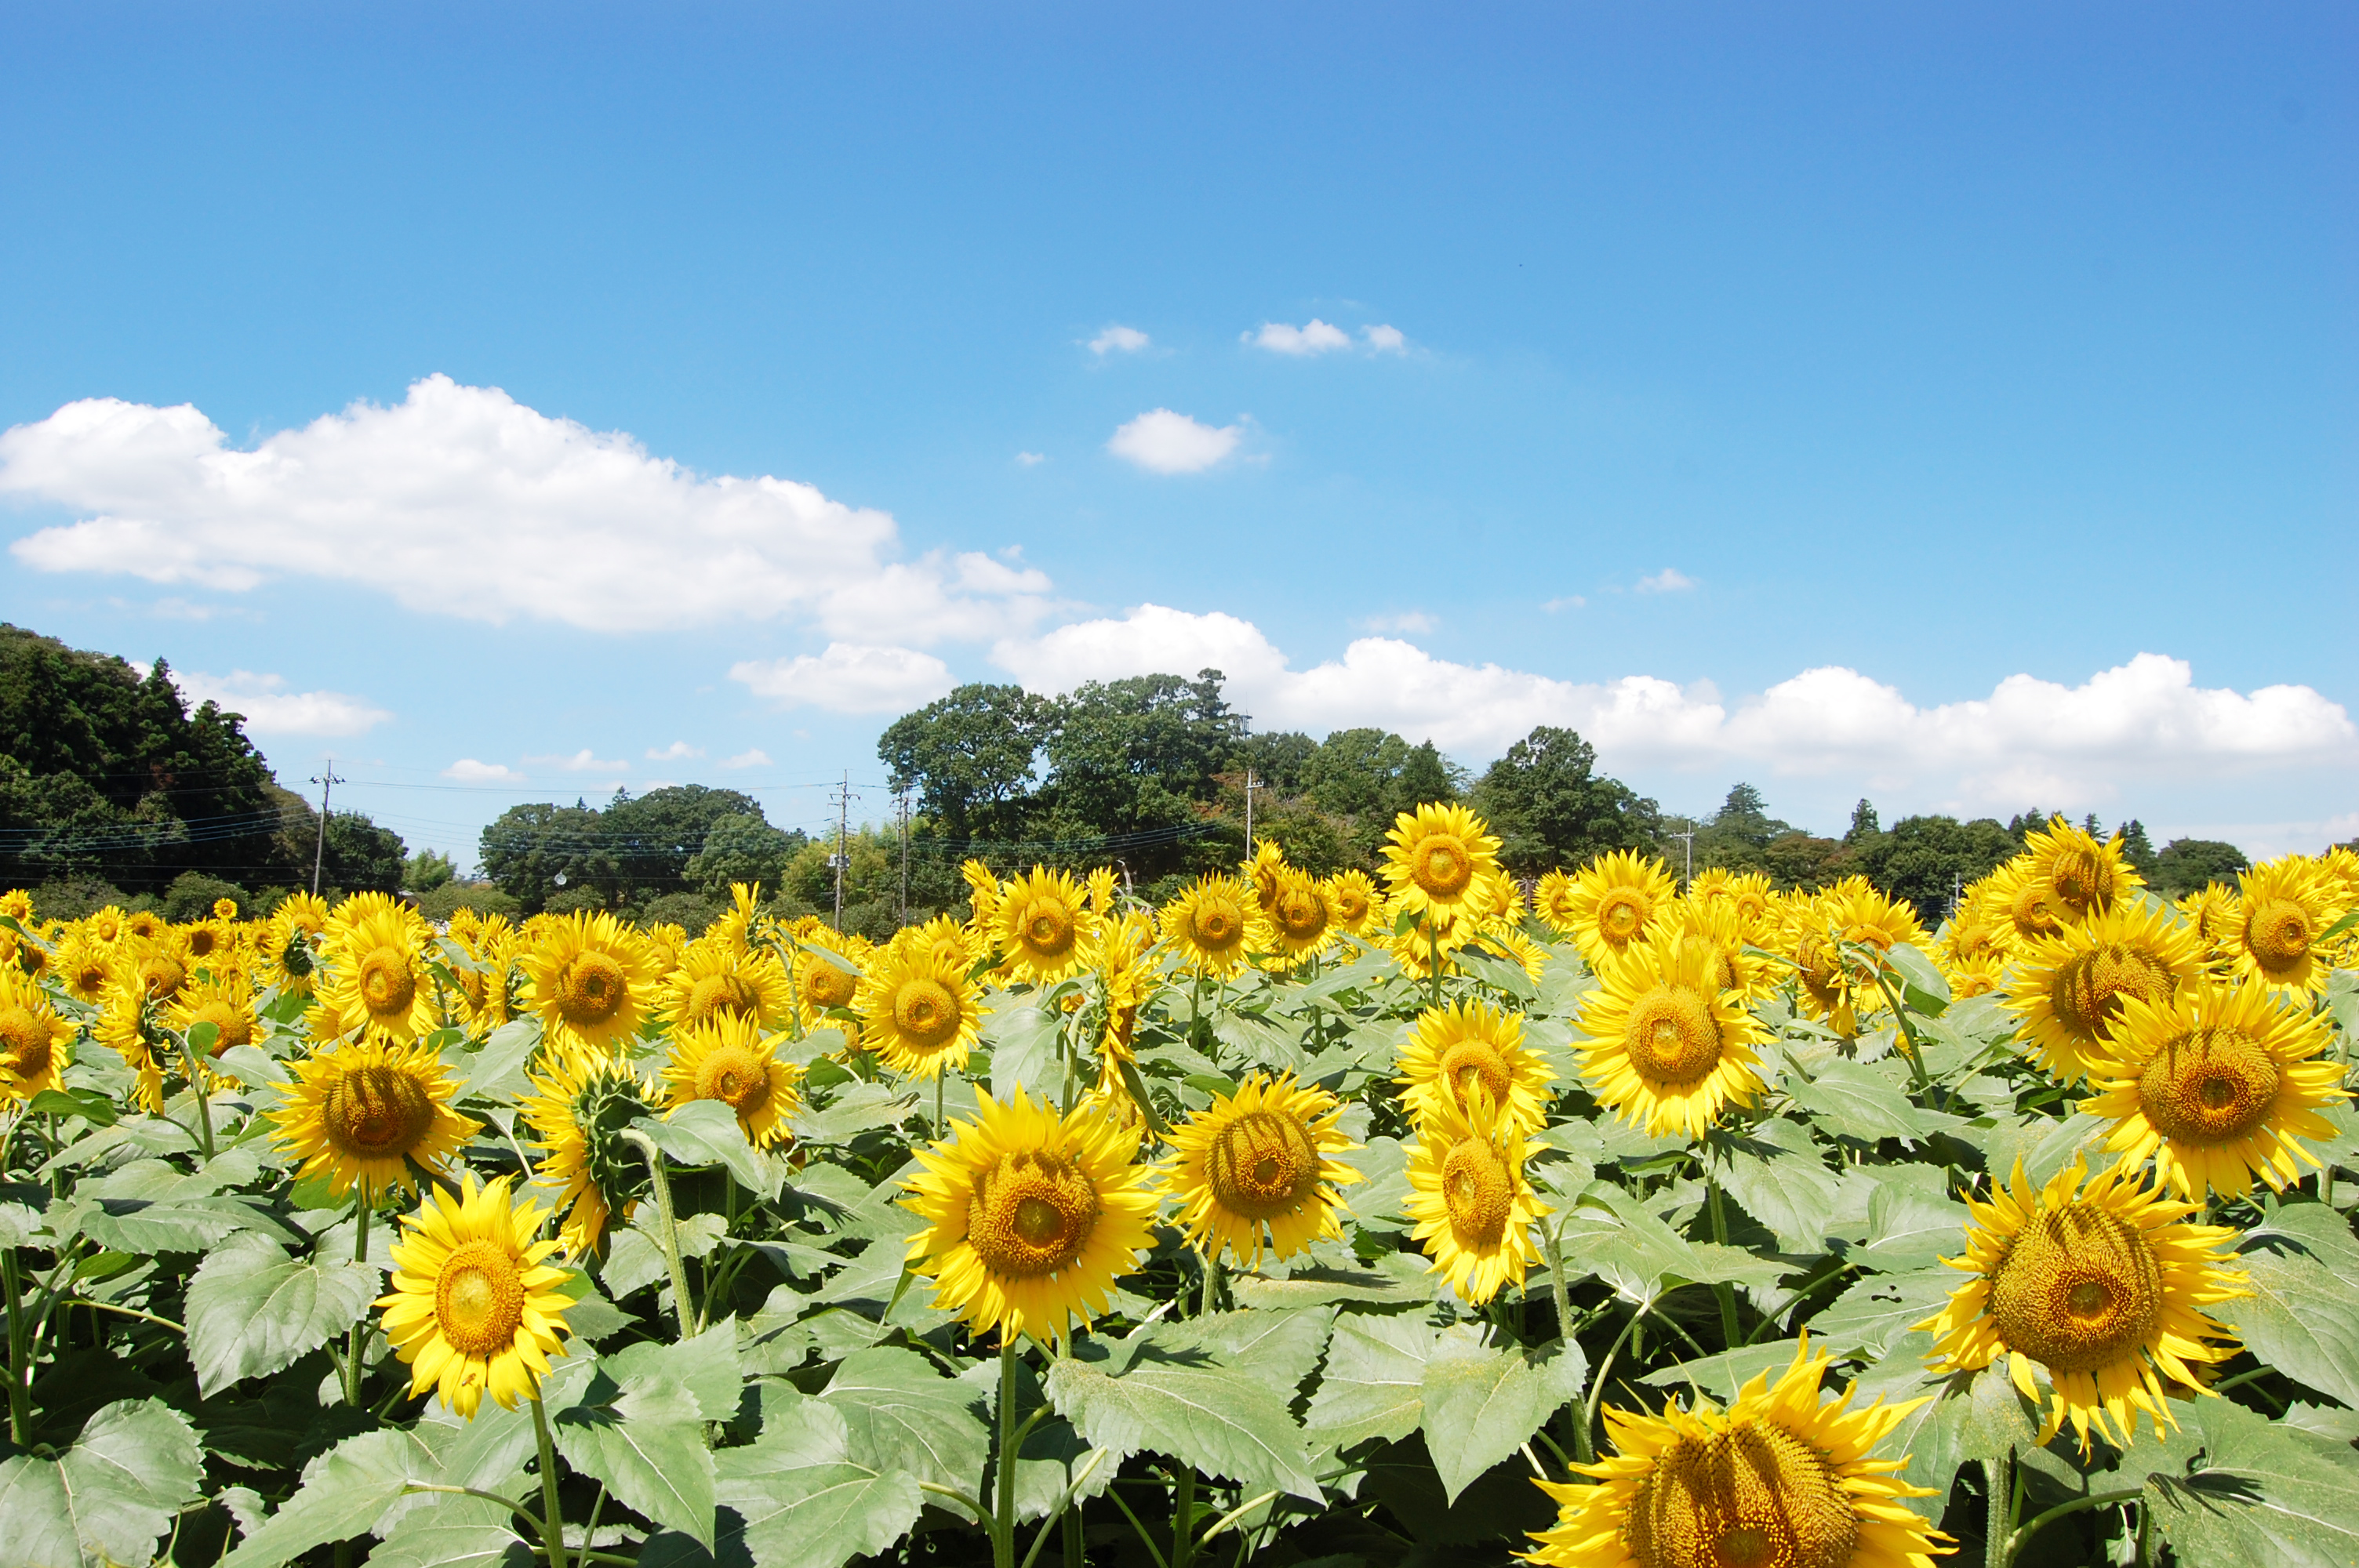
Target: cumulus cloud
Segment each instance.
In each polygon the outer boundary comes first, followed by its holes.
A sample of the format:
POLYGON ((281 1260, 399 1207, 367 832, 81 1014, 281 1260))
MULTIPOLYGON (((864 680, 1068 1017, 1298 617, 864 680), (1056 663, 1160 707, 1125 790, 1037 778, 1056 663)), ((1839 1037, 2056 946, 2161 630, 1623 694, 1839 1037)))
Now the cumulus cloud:
POLYGON ((1429 633, 1437 629, 1440 623, 1437 618, 1422 611, 1410 611, 1393 614, 1379 615, 1364 618, 1357 624, 1364 630, 1381 633, 1429 633))
POLYGON ((1636 591, 1642 593, 1662 593, 1690 589, 1697 586, 1696 581, 1674 568, 1667 568, 1658 574, 1640 579, 1636 585, 1636 591))
POLYGON ((1364 329, 1364 337, 1372 351, 1380 352, 1404 352, 1406 349, 1405 335, 1397 329, 1389 325, 1374 325, 1364 329))
POLYGON ((461 758, 443 771, 441 776, 464 784, 521 785, 528 783, 527 776, 503 764, 486 763, 473 758, 461 758))
MULTIPOLYGON (((1241 333, 1242 341, 1265 350, 1300 358, 1349 348, 1352 341, 1347 331, 1315 318, 1300 328, 1285 323, 1266 321, 1258 330, 1241 333)), ((1386 328, 1396 340, 1400 335, 1386 328)), ((1397 342, 1380 346, 1397 347, 1397 342)))
POLYGON ((1144 351, 1150 346, 1151 339, 1147 333, 1122 324, 1110 324, 1086 345, 1093 353, 1101 357, 1113 353, 1133 353, 1144 351))
POLYGON ((955 685, 948 666, 940 658, 908 648, 832 643, 820 654, 761 661, 742 661, 731 666, 730 676, 781 707, 811 706, 841 713, 899 713, 945 695, 955 685))
POLYGON ((334 737, 360 735, 394 717, 392 713, 360 697, 329 690, 291 691, 285 677, 240 669, 222 677, 194 671, 173 671, 173 682, 192 706, 210 700, 224 711, 244 715, 245 730, 251 734, 334 737))
POLYGON ((1032 625, 1050 608, 1046 575, 995 568, 986 557, 938 551, 904 561, 891 515, 832 500, 810 485, 773 477, 703 476, 648 452, 629 437, 546 416, 492 388, 465 386, 440 374, 414 383, 402 403, 382 407, 362 402, 240 451, 198 408, 88 399, 0 434, 0 492, 73 508, 80 520, 36 532, 10 546, 16 559, 40 570, 104 572, 236 593, 282 576, 346 582, 387 594, 408 609, 499 623, 524 617, 606 632, 701 627, 722 622, 807 616, 831 633, 886 634, 910 643, 994 637, 1032 625))
POLYGON ((726 759, 718 765, 727 769, 742 769, 759 766, 766 767, 772 765, 772 761, 766 753, 758 748, 751 748, 745 752, 726 759))
POLYGON ((524 761, 538 765, 551 766, 564 771, 605 773, 622 773, 629 771, 630 765, 626 761, 597 759, 588 747, 571 756, 528 756, 524 761))
POLYGON ((660 750, 650 748, 644 752, 648 761, 673 761, 701 758, 706 754, 703 749, 690 746, 686 741, 677 740, 669 746, 660 750))
POLYGON ((1120 426, 1105 446, 1109 452, 1153 473, 1176 474, 1201 471, 1222 462, 1234 451, 1243 435, 1242 424, 1218 427, 1203 425, 1190 416, 1159 407, 1120 426))
POLYGON ((1401 639, 1373 635, 1352 642, 1341 657, 1299 671, 1256 626, 1233 616, 1142 604, 1122 617, 1082 622, 995 645, 993 659, 1031 688, 1062 692, 1085 680, 1217 667, 1227 675, 1233 700, 1262 727, 1308 730, 1376 724, 1475 759, 1495 754, 1539 723, 1576 728, 1614 769, 1689 771, 1740 765, 1780 776, 1849 778, 1957 807, 2111 802, 2125 784, 2236 775, 2295 766, 2359 765, 2359 730, 2343 708, 2306 686, 2272 686, 2246 693, 2197 687, 2187 661, 2145 653, 2074 687, 2019 674, 2002 680, 1988 697, 1924 708, 1857 671, 1835 665, 1811 669, 1731 704, 1707 681, 1684 687, 1647 675, 1582 684, 1500 666, 1444 661, 1401 639))

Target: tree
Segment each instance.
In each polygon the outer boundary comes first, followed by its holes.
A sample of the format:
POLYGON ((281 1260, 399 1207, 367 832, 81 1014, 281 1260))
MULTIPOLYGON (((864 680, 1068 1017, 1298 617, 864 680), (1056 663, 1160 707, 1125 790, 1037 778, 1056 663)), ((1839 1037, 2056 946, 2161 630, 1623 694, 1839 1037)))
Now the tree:
POLYGON ((1960 888, 1981 878, 2017 852, 2017 844, 2005 827, 1992 817, 1962 822, 1946 815, 1903 817, 1887 832, 1880 832, 1854 845, 1856 868, 1886 895, 1909 902, 1929 927, 1953 913, 1953 902, 1960 888))
POLYGON ((1516 743, 1483 774, 1474 790, 1474 804, 1503 839, 1502 862, 1522 876, 1580 864, 1602 853, 1620 849, 1656 850, 1662 818, 1658 806, 1615 780, 1594 773, 1595 750, 1571 730, 1541 726, 1516 743))
POLYGON ((1881 831, 1878 814, 1873 805, 1864 797, 1856 803, 1853 811, 1849 827, 1843 841, 1848 846, 1857 847, 1875 838, 1881 831))
POLYGON ((970 684, 889 725, 879 739, 878 752, 896 791, 918 789, 922 812, 939 820, 952 839, 1024 837, 1025 808, 1036 782, 1036 761, 1055 717, 1053 705, 1015 685, 970 684))
MULTIPOLYGON (((397 833, 376 826, 363 813, 337 811, 329 816, 322 860, 322 892, 344 894, 361 892, 396 893, 402 891, 406 860, 404 841, 397 833)), ((309 886, 308 867, 303 885, 309 886)))
POLYGON ((429 849, 409 855, 405 863, 404 886, 410 893, 421 895, 451 882, 456 878, 457 867, 450 856, 429 849))
POLYGON ((686 864, 687 879, 709 899, 727 899, 732 882, 754 883, 773 893, 781 887, 786 867, 809 840, 800 830, 790 832, 772 827, 759 813, 740 813, 720 818, 707 830, 701 849, 686 864))
POLYGON ((1056 706, 1055 722, 1042 747, 1050 779, 1038 796, 1045 810, 1038 830, 1049 841, 1077 846, 1067 859, 1102 861, 1116 848, 1139 879, 1159 876, 1189 859, 1178 832, 1204 819, 1242 737, 1242 722, 1221 697, 1222 673, 1205 668, 1191 681, 1165 674, 1085 684, 1056 706), (1089 842, 1100 837, 1125 841, 1110 847, 1089 842))
POLYGON ((688 863, 703 847, 709 831, 725 817, 747 816, 761 819, 760 803, 742 792, 688 784, 654 789, 636 798, 620 790, 601 815, 599 828, 606 853, 613 857, 623 896, 636 903, 667 893, 693 891, 688 863))
POLYGON ((2134 871, 2150 884, 2158 874, 2158 855, 2142 823, 2134 817, 2116 831, 2123 856, 2134 871))
POLYGON ((618 866, 600 831, 600 813, 580 799, 572 808, 546 803, 511 806, 481 832, 478 859, 485 878, 519 903, 527 914, 540 912, 559 888, 576 894, 594 889, 602 907, 616 903, 621 886, 618 866))
POLYGON ((2214 883, 2233 885, 2240 873, 2249 869, 2250 861, 2236 846, 2223 841, 2180 838, 2169 841, 2156 856, 2156 872, 2150 880, 2160 896, 2174 899, 2214 883))

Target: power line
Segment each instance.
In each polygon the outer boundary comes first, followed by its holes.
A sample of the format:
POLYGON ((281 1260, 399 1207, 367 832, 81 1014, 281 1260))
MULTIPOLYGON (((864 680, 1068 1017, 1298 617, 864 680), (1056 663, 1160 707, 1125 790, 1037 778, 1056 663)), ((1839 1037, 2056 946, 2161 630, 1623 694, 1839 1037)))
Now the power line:
POLYGON ((315 862, 311 889, 312 895, 316 898, 319 892, 324 856, 324 846, 330 809, 330 795, 333 784, 342 782, 334 773, 332 757, 329 757, 324 775, 314 775, 311 782, 321 784, 322 792, 318 834, 315 848, 315 862))

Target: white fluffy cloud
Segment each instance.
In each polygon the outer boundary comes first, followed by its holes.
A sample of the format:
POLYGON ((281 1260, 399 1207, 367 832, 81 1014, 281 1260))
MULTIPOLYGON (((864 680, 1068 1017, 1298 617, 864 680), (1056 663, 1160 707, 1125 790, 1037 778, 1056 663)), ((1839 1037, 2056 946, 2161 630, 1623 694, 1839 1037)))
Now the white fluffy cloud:
POLYGON ((1640 579, 1636 585, 1636 591, 1642 593, 1662 593, 1691 589, 1697 586, 1696 581, 1672 568, 1666 568, 1660 573, 1640 579))
POLYGON ((291 691, 285 677, 240 669, 223 677, 193 671, 173 671, 173 682, 191 705, 212 700, 224 711, 243 714, 247 732, 259 736, 276 735, 340 737, 359 735, 393 718, 392 713, 360 697, 329 690, 291 691))
POLYGON ((1266 322, 1257 330, 1241 333, 1241 341, 1264 350, 1297 357, 1309 356, 1350 348, 1352 341, 1347 332, 1315 317, 1301 328, 1280 322, 1266 322))
POLYGON ((343 581, 385 592, 408 609, 491 622, 539 618, 597 631, 636 631, 806 616, 832 633, 885 634, 912 643, 998 636, 1034 623, 1049 607, 1048 577, 972 554, 898 559, 898 530, 889 514, 833 501, 811 486, 772 477, 701 476, 618 434, 540 414, 494 388, 463 386, 438 374, 415 383, 397 406, 356 405, 239 451, 200 410, 94 399, 68 404, 48 418, 0 432, 0 492, 62 505, 85 515, 16 541, 13 555, 39 570, 110 573, 235 592, 283 575, 343 581))
POLYGON ((1214 427, 1201 423, 1188 416, 1159 407, 1120 426, 1106 445, 1109 452, 1151 472, 1168 474, 1198 472, 1222 462, 1234 451, 1243 435, 1242 425, 1214 427))
POLYGON ((1142 351, 1150 346, 1151 341, 1147 333, 1123 324, 1110 324, 1086 345, 1094 354, 1103 357, 1110 353, 1131 353, 1142 351))
POLYGON ((1406 352, 1406 336, 1397 328, 1385 324, 1364 327, 1363 335, 1371 351, 1376 352, 1406 352))
POLYGON ((2248 694, 2197 687, 2187 662, 2147 653, 2072 687, 2020 674, 2005 679, 1987 698, 1920 708, 1893 687, 1840 665, 1810 669, 1732 705, 1706 682, 1685 687, 1651 676, 1582 684, 1503 667, 1447 662, 1395 637, 1356 639, 1340 657, 1300 671, 1254 624, 1220 612, 1199 614, 1146 603, 1119 617, 1072 623, 1038 636, 1002 640, 993 659, 1031 688, 1058 692, 1089 679, 1214 667, 1225 672, 1234 701, 1266 730, 1382 726, 1474 760, 1495 754, 1538 723, 1576 728, 1616 770, 1690 771, 1740 765, 1779 776, 1857 778, 1870 786, 1954 806, 2106 804, 2129 785, 2160 778, 2220 777, 2284 767, 2359 765, 2359 731, 2345 710, 2307 686, 2271 686, 2248 694))
POLYGON ((737 663, 731 667, 730 676, 781 707, 811 706, 842 713, 897 713, 925 704, 947 693, 955 685, 948 665, 934 656, 908 648, 832 643, 821 654, 737 663))
POLYGON ((1372 632, 1424 634, 1436 631, 1440 623, 1435 616, 1421 611, 1409 611, 1397 613, 1378 615, 1364 618, 1356 623, 1361 629, 1372 632))
POLYGON ((721 762, 720 766, 729 769, 742 769, 758 766, 766 767, 772 765, 772 759, 760 748, 751 748, 721 762))
POLYGON ((677 740, 669 746, 661 749, 649 748, 644 753, 648 761, 676 761, 701 758, 706 754, 703 749, 690 746, 684 741, 677 740))
POLYGON ((523 760, 530 763, 552 767, 568 772, 604 773, 620 773, 629 772, 630 764, 625 761, 615 759, 598 759, 591 749, 585 747, 571 756, 528 756, 523 760))
POLYGON ((443 771, 441 776, 464 784, 521 785, 529 782, 526 775, 504 764, 487 763, 473 758, 461 758, 443 771))

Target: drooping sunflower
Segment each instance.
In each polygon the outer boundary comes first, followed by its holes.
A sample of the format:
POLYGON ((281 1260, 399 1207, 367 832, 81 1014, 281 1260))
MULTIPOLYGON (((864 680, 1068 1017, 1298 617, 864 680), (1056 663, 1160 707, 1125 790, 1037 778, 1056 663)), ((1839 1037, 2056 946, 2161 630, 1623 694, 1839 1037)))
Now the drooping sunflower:
POLYGON ((483 1124, 452 1110, 449 1104, 461 1087, 436 1053, 422 1044, 365 1041, 336 1045, 287 1064, 292 1079, 282 1090, 282 1104, 267 1114, 276 1125, 275 1139, 300 1162, 297 1180, 327 1177, 332 1196, 340 1199, 357 1184, 364 1204, 394 1186, 415 1192, 415 1172, 443 1173, 483 1124))
POLYGON ((1291 869, 1286 860, 1282 847, 1273 839, 1264 838, 1256 846, 1250 858, 1240 866, 1240 873, 1252 887, 1265 912, 1271 910, 1284 873, 1291 869))
POLYGON ((648 1018, 661 973, 656 953, 642 935, 607 912, 577 911, 553 924, 518 959, 527 984, 527 1001, 551 1036, 599 1051, 636 1036, 648 1018))
POLYGON ((1219 979, 1238 972, 1253 953, 1266 949, 1271 941, 1266 920, 1249 884, 1236 875, 1206 875, 1186 888, 1161 910, 1162 935, 1184 971, 1219 979))
POLYGON ((1051 985, 1094 964, 1103 923, 1092 913, 1082 889, 1064 871, 1050 872, 1037 864, 1033 871, 1008 882, 1001 903, 997 925, 998 946, 1015 977, 1042 986, 1051 985))
POLYGON ((961 862, 960 872, 969 890, 970 917, 966 926, 969 948, 979 957, 995 951, 997 940, 997 921, 1003 895, 1002 884, 984 861, 970 858, 961 862))
POLYGON ((1745 1006, 1743 994, 1723 989, 1718 983, 1719 954, 1711 946, 1676 932, 1663 932, 1644 945, 1632 946, 1605 974, 1603 985, 1583 998, 1578 1026, 1590 1041, 1583 1053, 1583 1070, 1601 1104, 1657 1136, 1675 1131, 1701 1139, 1731 1101, 1749 1104, 1763 1087, 1755 1046, 1767 1038, 1767 1029, 1745 1006))
POLYGON ((2223 977, 2233 972, 2244 922, 2241 902, 2234 890, 2215 881, 2184 895, 2174 903, 2204 945, 2207 965, 2223 977))
POLYGON ((1365 872, 1353 869, 1337 873, 1323 883, 1335 925, 1343 933, 1356 936, 1365 935, 1377 911, 1378 894, 1374 881, 1365 872))
POLYGON ((1532 1535, 1538 1546, 1525 1560, 1547 1568, 1933 1568, 1933 1555, 1951 1550, 1950 1539, 1897 1499, 1937 1495, 1896 1479, 1907 1458, 1874 1459, 1872 1453, 1924 1399, 1849 1409, 1858 1385, 1829 1401, 1820 1388, 1832 1357, 1811 1350, 1806 1330, 1794 1359, 1773 1386, 1766 1370, 1747 1381, 1725 1412, 1701 1397, 1691 1411, 1670 1398, 1659 1417, 1608 1406, 1604 1412, 1614 1456, 1571 1467, 1593 1483, 1535 1483, 1560 1506, 1556 1526, 1532 1535))
POLYGON ((676 1030, 705 1022, 724 1012, 748 1018, 766 1032, 784 1029, 792 1012, 792 989, 785 968, 770 951, 742 950, 708 936, 689 943, 663 983, 662 1007, 676 1030))
POLYGON ((787 1137, 786 1119, 799 1110, 801 1066, 776 1057, 776 1036, 767 1034, 752 1017, 723 1009, 676 1031, 663 1078, 668 1087, 669 1115, 694 1100, 720 1100, 735 1113, 749 1142, 757 1149, 776 1144, 787 1137))
POLYGON ((1583 866, 1574 878, 1571 897, 1572 935, 1593 968, 1600 972, 1632 946, 1647 941, 1675 896, 1675 885, 1664 863, 1658 858, 1641 856, 1634 851, 1612 851, 1583 866))
POLYGON ((1100 971, 1102 1012, 1099 1048, 1101 1057, 1108 1063, 1133 1058, 1133 1039, 1139 1011, 1161 982, 1151 958, 1157 934, 1153 917, 1139 909, 1125 910, 1112 925, 1102 948, 1100 971))
POLYGON ((2005 1005, 2021 1019, 2020 1042, 2039 1065, 2068 1084, 2087 1076, 2091 1061, 2106 1054, 2103 1033, 2129 997, 2167 1005, 2176 991, 2196 982, 2202 974, 2201 946, 2190 929, 2158 908, 2138 908, 2126 900, 2023 950, 2008 975, 2005 1005))
POLYGON ((2096 1094, 2080 1102, 2081 1111, 2114 1121, 2105 1146, 2133 1168, 2153 1158, 2161 1181, 2190 1201, 2201 1201, 2208 1191, 2228 1197, 2245 1196, 2256 1175, 2278 1191, 2300 1178, 2300 1163, 2321 1164, 2297 1139, 2332 1140, 2337 1130, 2318 1110, 2344 1098, 2342 1065, 2323 1056, 2333 1038, 2326 1016, 2290 1008, 2261 987, 2206 984, 2183 987, 2161 1005, 2126 997, 2105 1033, 2106 1053, 2089 1064, 2096 1094))
POLYGON ((516 1013, 513 984, 520 940, 514 925, 503 915, 478 916, 462 906, 451 924, 450 939, 462 950, 471 964, 451 966, 464 1022, 472 1033, 484 1034, 511 1021, 516 1013), (469 916, 463 923, 457 915, 469 916))
POLYGON ((1562 870, 1550 870, 1539 878, 1534 889, 1533 904, 1536 913, 1556 935, 1568 938, 1575 935, 1578 926, 1572 880, 1562 870))
POLYGON ((297 892, 281 902, 264 925, 259 945, 262 982, 284 993, 308 997, 313 994, 319 946, 328 927, 329 911, 323 901, 310 893, 297 892))
POLYGON ((638 1081, 625 1054, 603 1055, 580 1047, 559 1048, 547 1053, 541 1071, 527 1076, 533 1092, 518 1098, 518 1108, 536 1137, 532 1146, 546 1152, 539 1175, 562 1186, 557 1203, 568 1209, 560 1232, 569 1256, 592 1254, 601 1247, 607 1220, 619 1209, 626 1218, 636 1204, 629 1195, 643 1170, 635 1149, 620 1136, 632 1121, 658 1108, 659 1090, 638 1081))
POLYGON ((1116 874, 1111 866, 1100 866, 1090 871, 1085 881, 1085 891, 1091 912, 1102 920, 1112 917, 1114 910, 1116 874))
POLYGON ((163 1114, 165 1069, 157 1054, 158 1046, 166 1041, 157 1029, 156 1005, 148 1001, 135 975, 127 983, 119 976, 112 982, 92 1030, 97 1043, 115 1052, 135 1075, 134 1101, 150 1114, 163 1114))
POLYGON ((560 1243, 533 1240, 547 1210, 536 1204, 515 1205, 505 1175, 481 1187, 470 1170, 459 1193, 432 1188, 417 1214, 402 1217, 406 1235, 391 1248, 395 1267, 389 1292, 377 1300, 386 1336, 401 1360, 412 1368, 412 1398, 434 1386, 445 1408, 472 1421, 486 1390, 503 1408, 513 1409, 520 1399, 536 1399, 551 1356, 562 1357, 571 1298, 559 1290, 568 1272, 545 1261, 560 1243))
POLYGON ((1363 1178, 1348 1165, 1332 1157, 1357 1148, 1339 1128, 1343 1106, 1334 1096, 1317 1087, 1299 1086, 1290 1073, 1276 1079, 1258 1072, 1248 1076, 1234 1097, 1214 1093, 1212 1104, 1173 1132, 1168 1178, 1178 1203, 1180 1225, 1190 1241, 1216 1259, 1224 1248, 1242 1266, 1258 1266, 1266 1234, 1269 1252, 1280 1260, 1303 1251, 1318 1238, 1340 1238, 1343 1205, 1335 1189, 1363 1178))
POLYGON ((1393 899, 1403 908, 1455 910, 1475 893, 1484 872, 1495 869, 1501 840, 1490 833, 1483 819, 1462 806, 1429 802, 1399 814, 1386 836, 1382 870, 1393 899))
POLYGON ((2340 884, 2323 874, 2317 862, 2289 855, 2240 873, 2241 924, 2235 933, 2231 953, 2236 972, 2250 982, 2284 990, 2322 994, 2333 962, 2322 941, 2324 935, 2343 912, 2339 901, 2340 884))
POLYGON ((1397 1060, 1397 1083, 1402 1086, 1405 1108, 1419 1119, 1434 1113, 1446 1102, 1469 1114, 1475 1095, 1486 1095, 1505 1123, 1516 1132, 1537 1133, 1546 1123, 1553 1076, 1545 1059, 1523 1044, 1523 1018, 1480 1000, 1454 1001, 1421 1011, 1397 1060))
POLYGON ((1430 1260, 1429 1271, 1443 1273, 1459 1300, 1477 1307, 1489 1302, 1510 1279, 1520 1286, 1537 1255, 1530 1235, 1532 1222, 1550 1210, 1538 1200, 1523 1172, 1531 1141, 1501 1121, 1495 1108, 1478 1092, 1472 1117, 1449 1101, 1419 1121, 1406 1169, 1410 1190, 1404 1207, 1430 1260))
POLYGON ((2049 1413, 2038 1441, 2044 1444, 2070 1417, 2085 1454, 2091 1425, 2119 1446, 2134 1440, 2136 1411, 2147 1411, 2158 1433, 2174 1422, 2163 1380, 2210 1396, 2196 1369, 2235 1354, 2228 1331, 2201 1309, 2244 1294, 2244 1276, 2222 1268, 2236 1233, 2229 1227, 2185 1224, 2195 1205, 2173 1201, 2119 1166, 2091 1175, 2082 1158, 2036 1191, 2017 1162, 2011 1186, 1995 1183, 1989 1202, 1969 1198, 1965 1256, 1944 1262, 1976 1276, 1952 1294, 1944 1311, 1913 1326, 1937 1335, 1937 1364, 1950 1370, 1979 1370, 2004 1354, 2014 1386, 2037 1405, 2042 1402, 2034 1367, 2047 1373, 2049 1413))
POLYGON ((1723 898, 1707 902, 1680 901, 1668 916, 1689 939, 1707 946, 1719 957, 1718 979, 1723 989, 1737 991, 1749 1000, 1766 997, 1773 989, 1778 975, 1753 945, 1740 911, 1734 899, 1723 898))
POLYGON ((11 966, 0 968, 0 1103, 25 1102, 45 1089, 63 1089, 62 1070, 70 1060, 70 1049, 77 1027, 57 1014, 38 984, 11 966))
POLYGON ((804 1029, 821 1027, 830 1010, 852 1008, 871 944, 856 934, 841 934, 817 920, 805 919, 794 930, 793 985, 804 1029))
POLYGON ((908 1076, 934 1079, 946 1070, 962 1069, 977 1040, 982 1011, 977 989, 968 978, 968 968, 933 947, 895 943, 870 957, 852 1004, 862 1019, 862 1034, 866 1047, 894 1071, 908 1076))
POLYGON ((382 893, 361 893, 344 900, 332 915, 322 945, 324 973, 317 979, 316 995, 337 1019, 337 1033, 364 1031, 378 1037, 405 1043, 436 1028, 435 985, 423 951, 428 930, 416 913, 382 893))
POLYGON ((927 1223, 909 1238, 908 1265, 934 1281, 933 1306, 959 1314, 973 1328, 1063 1345, 1076 1318, 1083 1325, 1105 1311, 1114 1283, 1148 1249, 1161 1196, 1155 1168, 1136 1162, 1138 1136, 1086 1102, 1065 1118, 1019 1087, 1005 1103, 982 1091, 974 1120, 953 1119, 951 1134, 916 1155, 921 1167, 900 1201, 927 1223))
POLYGON ((1321 885, 1308 874, 1289 867, 1281 867, 1273 880, 1274 887, 1264 903, 1271 942, 1269 957, 1275 967, 1288 970, 1298 968, 1332 948, 1336 941, 1332 914, 1321 885))

